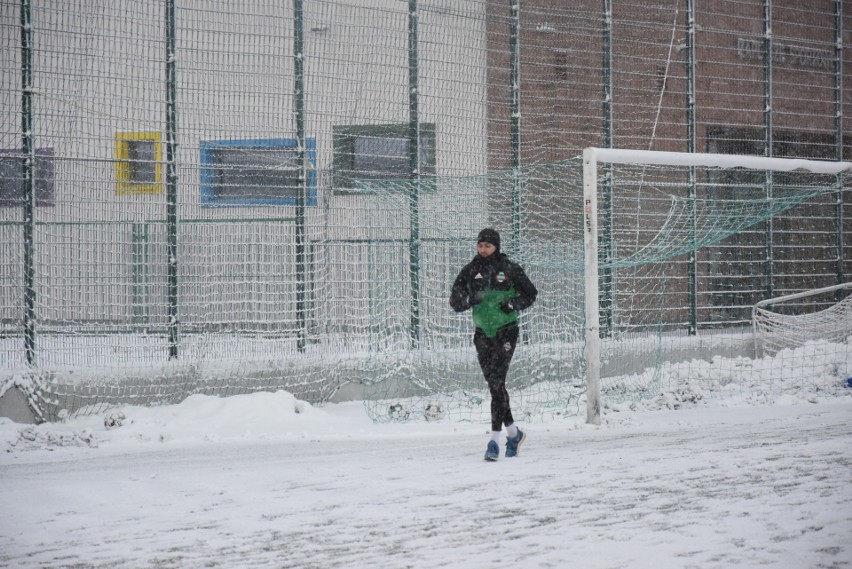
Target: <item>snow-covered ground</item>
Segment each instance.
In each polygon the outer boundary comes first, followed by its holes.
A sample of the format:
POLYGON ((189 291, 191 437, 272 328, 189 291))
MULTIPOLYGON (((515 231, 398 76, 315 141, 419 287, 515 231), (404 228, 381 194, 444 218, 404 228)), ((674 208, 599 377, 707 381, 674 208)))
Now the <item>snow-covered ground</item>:
MULTIPOLYGON (((487 425, 443 422, 373 425, 359 401, 313 407, 285 392, 251 394, 224 399, 195 395, 179 405, 153 408, 125 407, 123 425, 106 430, 103 414, 33 427, 0 419, 0 568, 200 568, 204 567, 345 568, 593 568, 852 567, 852 390, 839 375, 835 391, 779 390, 738 398, 682 398, 683 385, 642 404, 606 407, 601 426, 587 425, 582 416, 524 424, 529 436, 517 458, 483 462, 487 425)), ((761 382, 737 392, 760 390, 761 382)))

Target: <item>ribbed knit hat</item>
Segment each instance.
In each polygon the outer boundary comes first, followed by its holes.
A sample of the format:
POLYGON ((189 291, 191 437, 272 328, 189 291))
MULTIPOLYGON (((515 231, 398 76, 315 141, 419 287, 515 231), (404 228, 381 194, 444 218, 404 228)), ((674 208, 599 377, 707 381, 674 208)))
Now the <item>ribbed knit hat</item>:
POLYGON ((495 229, 491 228, 485 228, 480 231, 477 238, 477 243, 482 242, 488 243, 494 245, 498 253, 500 250, 500 235, 495 229))

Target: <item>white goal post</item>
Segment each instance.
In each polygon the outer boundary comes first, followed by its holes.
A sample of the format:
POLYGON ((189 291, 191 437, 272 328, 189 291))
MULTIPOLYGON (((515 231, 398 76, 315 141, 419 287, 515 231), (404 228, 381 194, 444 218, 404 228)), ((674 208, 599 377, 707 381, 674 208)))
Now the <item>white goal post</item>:
POLYGON ((585 289, 584 297, 585 315, 585 345, 587 400, 587 423, 600 424, 601 414, 601 342, 599 277, 598 164, 613 164, 645 166, 666 166, 686 168, 694 167, 728 169, 738 168, 756 171, 803 172, 838 176, 852 171, 852 163, 797 159, 770 158, 754 156, 611 149, 590 147, 585 149, 583 155, 583 214, 585 289))

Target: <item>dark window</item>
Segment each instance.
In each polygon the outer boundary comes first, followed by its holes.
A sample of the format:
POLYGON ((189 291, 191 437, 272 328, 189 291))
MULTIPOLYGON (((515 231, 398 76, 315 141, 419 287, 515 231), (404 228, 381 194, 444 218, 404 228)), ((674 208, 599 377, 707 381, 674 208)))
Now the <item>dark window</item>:
POLYGON ((152 140, 126 140, 128 155, 128 167, 129 183, 143 184, 154 184, 158 182, 157 173, 157 146, 159 142, 152 140))
POLYGON ((159 194, 163 192, 163 179, 164 167, 162 161, 162 152, 161 133, 150 131, 139 131, 137 132, 117 132, 115 136, 115 158, 114 163, 116 182, 116 194, 125 196, 147 194, 159 194))
MULTIPOLYGON (((201 141, 201 191, 202 203, 206 205, 295 205, 302 189, 298 148, 294 139, 257 139, 255 140, 201 141)), ((316 185, 314 140, 309 138, 307 145, 306 158, 308 164, 306 205, 316 205, 316 185)))
MULTIPOLYGON (((410 167, 410 140, 408 136, 408 124, 392 125, 337 126, 333 128, 334 148, 334 186, 336 191, 352 191, 359 189, 359 181, 390 179, 409 179, 417 176, 410 167)), ((435 124, 422 124, 420 128, 418 162, 421 177, 433 177, 435 173, 435 124)))
MULTIPOLYGON (((0 207, 23 207, 24 190, 23 169, 24 159, 20 150, 0 149, 0 207)), ((54 151, 51 147, 35 150, 34 179, 35 202, 37 206, 54 206, 54 151)))

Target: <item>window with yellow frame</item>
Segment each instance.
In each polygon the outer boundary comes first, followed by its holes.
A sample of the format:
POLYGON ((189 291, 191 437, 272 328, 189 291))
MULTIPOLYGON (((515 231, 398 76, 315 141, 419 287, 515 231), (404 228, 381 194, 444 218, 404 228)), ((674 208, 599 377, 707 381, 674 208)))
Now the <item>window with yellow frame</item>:
POLYGON ((115 157, 116 195, 158 194, 163 192, 163 171, 161 133, 157 132, 117 132, 115 136, 115 157))

